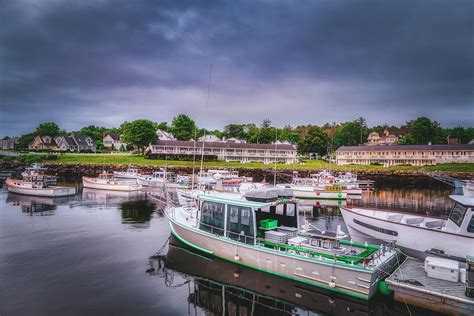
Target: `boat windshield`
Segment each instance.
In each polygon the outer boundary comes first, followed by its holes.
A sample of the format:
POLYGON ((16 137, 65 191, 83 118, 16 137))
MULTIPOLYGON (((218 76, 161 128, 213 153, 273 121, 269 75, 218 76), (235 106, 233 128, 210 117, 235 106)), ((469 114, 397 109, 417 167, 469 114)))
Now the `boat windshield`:
POLYGON ((474 214, 473 216, 472 214, 471 219, 468 225, 467 230, 468 233, 474 233, 474 214))
POLYGON ((449 218, 458 226, 461 226, 463 220, 467 210, 467 207, 461 204, 457 203, 456 203, 453 208, 452 210, 449 218))

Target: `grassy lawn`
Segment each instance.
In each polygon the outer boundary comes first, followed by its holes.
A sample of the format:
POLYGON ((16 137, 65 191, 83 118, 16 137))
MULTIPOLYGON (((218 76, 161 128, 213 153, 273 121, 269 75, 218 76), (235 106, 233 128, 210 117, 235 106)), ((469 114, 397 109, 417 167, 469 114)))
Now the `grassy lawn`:
MULTIPOLYGON (((193 161, 183 161, 147 159, 143 156, 129 155, 102 155, 98 154, 88 155, 77 155, 69 154, 67 155, 59 155, 56 160, 50 162, 66 163, 117 164, 153 165, 160 166, 166 165, 171 166, 175 166, 192 167, 193 161)), ((457 172, 474 172, 474 164, 465 163, 459 164, 444 164, 433 166, 418 167, 412 166, 396 166, 385 168, 382 166, 364 166, 360 165, 342 166, 333 165, 333 169, 340 170, 406 170, 415 171, 413 170, 434 171, 457 172)), ((236 162, 213 161, 211 162, 204 162, 205 167, 259 168, 273 169, 274 164, 266 165, 262 163, 249 163, 243 164, 236 162)), ((302 164, 294 164, 290 165, 282 164, 277 164, 277 169, 324 169, 329 166, 326 162, 318 160, 310 160, 302 164)), ((196 166, 200 167, 200 161, 196 161, 196 166)))

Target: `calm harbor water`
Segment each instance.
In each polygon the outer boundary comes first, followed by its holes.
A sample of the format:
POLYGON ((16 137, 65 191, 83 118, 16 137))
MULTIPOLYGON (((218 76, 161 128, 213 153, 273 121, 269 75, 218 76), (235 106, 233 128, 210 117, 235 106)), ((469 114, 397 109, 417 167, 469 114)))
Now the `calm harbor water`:
MULTIPOLYGON (((203 257, 186 249, 175 241, 150 260, 168 239, 170 234, 166 220, 144 194, 128 194, 84 189, 74 197, 57 199, 29 197, 11 194, 4 187, 0 189, 0 315, 215 315, 289 315, 293 314, 308 315, 404 315, 409 313, 406 305, 379 297, 369 303, 355 301, 329 293, 306 288, 297 283, 224 262, 203 257)), ((384 188, 347 203, 361 205, 374 205, 385 208, 411 209, 417 212, 446 216, 450 206, 448 190, 394 189, 384 188)), ((339 225, 345 226, 338 210, 338 203, 307 202, 301 215, 318 227, 334 229, 339 225)), ((410 306, 411 314, 425 315, 430 313, 410 306)))

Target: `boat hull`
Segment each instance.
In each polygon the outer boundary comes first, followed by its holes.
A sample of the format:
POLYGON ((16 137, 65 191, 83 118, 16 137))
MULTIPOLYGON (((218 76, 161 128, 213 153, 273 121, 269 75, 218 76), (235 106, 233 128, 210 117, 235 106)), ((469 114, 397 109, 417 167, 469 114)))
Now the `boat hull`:
MULTIPOLYGON (((241 265, 318 287, 323 288, 366 300, 373 296, 376 292, 378 283, 386 274, 394 269, 396 264, 396 259, 395 255, 380 268, 372 270, 366 268, 339 263, 326 259, 306 258, 263 247, 245 244, 227 238, 223 238, 180 223, 173 218, 175 216, 168 216, 172 234, 180 241, 204 253, 241 265)), ((190 216, 186 219, 191 221, 190 216)))
POLYGON ((293 191, 294 196, 297 198, 311 199, 334 200, 346 200, 347 198, 347 192, 343 192, 319 190, 311 188, 312 187, 308 188, 290 187, 293 191))
POLYGON ((137 191, 141 190, 142 186, 138 184, 134 183, 123 183, 115 182, 107 183, 103 183, 95 181, 91 178, 89 178, 83 177, 83 187, 85 188, 96 189, 112 191, 127 191, 125 192, 137 191))
POLYGON ((474 238, 437 230, 418 227, 367 216, 345 207, 340 208, 347 228, 351 237, 355 241, 362 242, 366 241, 370 243, 383 242, 394 242, 408 254, 417 258, 424 259, 433 248, 443 251, 446 255, 461 258, 465 258, 466 254, 474 254, 474 238))
POLYGON ((45 197, 61 197, 74 195, 76 192, 75 188, 67 187, 62 187, 52 186, 45 188, 33 188, 23 187, 14 183, 13 179, 8 179, 4 182, 8 187, 8 191, 13 193, 25 195, 45 197))

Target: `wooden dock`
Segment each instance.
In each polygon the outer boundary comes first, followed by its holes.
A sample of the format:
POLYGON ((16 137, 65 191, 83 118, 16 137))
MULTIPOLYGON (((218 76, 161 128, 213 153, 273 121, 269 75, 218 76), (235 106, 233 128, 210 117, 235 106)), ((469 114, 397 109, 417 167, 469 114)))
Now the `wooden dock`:
POLYGON ((474 315, 474 298, 467 297, 465 294, 466 284, 460 282, 456 283, 432 278, 428 277, 424 269, 424 262, 409 258, 385 281, 394 292, 396 300, 404 303, 418 306, 439 312, 452 315, 474 315))

